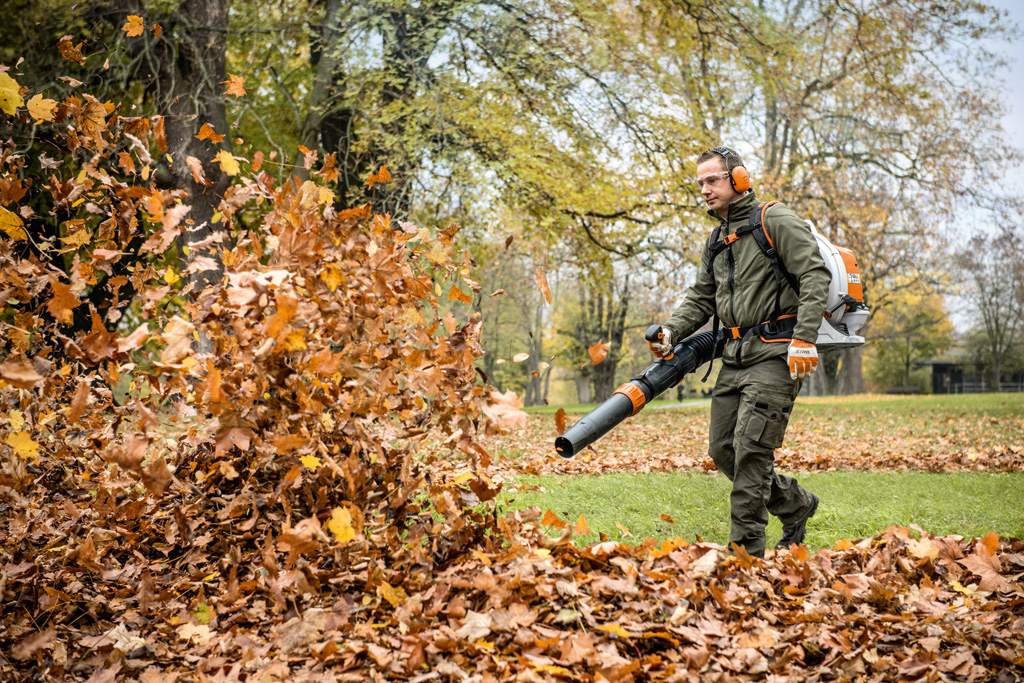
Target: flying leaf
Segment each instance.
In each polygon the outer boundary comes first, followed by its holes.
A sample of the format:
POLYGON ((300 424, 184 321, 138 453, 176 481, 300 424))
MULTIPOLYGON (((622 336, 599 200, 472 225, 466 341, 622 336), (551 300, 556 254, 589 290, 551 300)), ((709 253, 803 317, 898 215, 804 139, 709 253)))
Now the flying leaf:
POLYGON ((23 100, 19 93, 20 87, 8 73, 4 72, 0 72, 0 109, 9 115, 14 115, 18 107, 23 105, 23 100))
POLYGON ((592 365, 596 365, 602 362, 607 356, 610 349, 611 343, 603 343, 600 339, 599 342, 589 347, 588 352, 592 361, 592 365))
POLYGON ((544 295, 545 299, 548 304, 552 304, 552 296, 544 270, 539 265, 536 270, 535 278, 539 291, 544 295))
POLYGON ((142 17, 135 15, 129 15, 126 22, 121 30, 125 32, 128 37, 134 37, 141 36, 144 30, 144 21, 142 17))
POLYGON ((230 176, 236 175, 240 169, 240 164, 227 150, 221 149, 214 158, 214 161, 218 161, 223 172, 230 176))
POLYGON ((661 520, 674 525, 675 523, 674 519, 669 515, 664 513, 659 516, 661 520))
POLYGON ((315 472, 321 464, 321 460, 315 456, 309 455, 300 457, 299 459, 302 465, 308 469, 315 472))
POLYGON ((574 533, 581 535, 589 535, 589 528, 584 516, 585 515, 581 513, 577 521, 574 526, 574 533))
POLYGON ((202 185, 209 186, 213 184, 212 182, 205 177, 204 170, 201 162, 198 158, 191 156, 186 156, 186 164, 191 171, 195 182, 202 185))
POLYGON ((530 357, 530 354, 525 352, 516 354, 513 358, 513 362, 520 363, 526 360, 530 357))
POLYGON ((26 460, 34 461, 38 459, 40 445, 32 439, 30 432, 11 432, 6 438, 4 442, 12 448, 18 456, 26 460))
POLYGON ((244 88, 244 78, 239 76, 228 73, 229 79, 220 83, 228 85, 224 94, 230 95, 234 95, 236 98, 247 94, 244 88))
POLYGON ((23 227, 23 220, 16 214, 0 206, 0 229, 12 239, 17 240, 27 240, 27 233, 23 227))
POLYGON ((472 303, 472 297, 464 293, 456 286, 452 285, 448 298, 455 301, 459 301, 463 303, 470 304, 472 303))
POLYGON ((383 165, 377 173, 370 176, 367 181, 368 189, 372 187, 375 183, 385 183, 391 181, 392 177, 387 168, 387 165, 383 165))
POLYGON ((609 624, 602 624, 598 626, 599 629, 618 636, 625 639, 629 639, 633 636, 617 623, 611 623, 609 624))
POLYGON ((31 117, 36 120, 33 123, 38 124, 44 121, 53 121, 54 111, 58 104, 55 100, 49 99, 44 99, 41 94, 37 94, 28 101, 27 106, 28 111, 31 117))
POLYGON ((334 534, 335 538, 341 543, 346 543, 355 539, 356 533, 352 525, 352 517, 349 511, 340 507, 336 507, 332 512, 331 516, 327 521, 325 525, 328 531, 334 534))
POLYGON ((76 46, 72 43, 73 35, 66 35, 59 39, 57 46, 62 58, 72 62, 75 62, 81 65, 85 65, 85 59, 81 51, 82 41, 76 46))
POLYGON ((558 435, 562 435, 566 430, 566 414, 564 408, 559 408, 555 415, 555 420, 556 430, 558 435))
POLYGON ((81 303, 77 296, 71 291, 71 287, 61 282, 51 275, 50 280, 51 286, 53 290, 53 296, 46 304, 46 308, 53 318, 65 324, 69 324, 72 319, 72 310, 81 303))
POLYGON ((8 361, 0 365, 0 377, 9 384, 17 388, 24 389, 32 389, 45 379, 37 372, 32 364, 27 362, 8 361))
POLYGON ((210 140, 213 144, 218 144, 222 142, 225 136, 217 134, 213 128, 209 123, 204 123, 201 127, 199 132, 195 137, 200 140, 210 140))
POLYGON ((126 173, 130 174, 135 172, 135 168, 134 161, 129 152, 120 152, 118 156, 118 166, 123 169, 126 173))

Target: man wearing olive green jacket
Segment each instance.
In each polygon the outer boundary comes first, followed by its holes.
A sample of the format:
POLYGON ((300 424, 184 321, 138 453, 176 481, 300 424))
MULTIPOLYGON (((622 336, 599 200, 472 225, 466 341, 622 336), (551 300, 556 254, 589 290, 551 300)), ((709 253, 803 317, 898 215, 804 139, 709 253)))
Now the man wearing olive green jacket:
POLYGON ((711 407, 709 453, 716 465, 732 482, 730 545, 735 543, 754 556, 764 557, 769 512, 783 522, 783 537, 776 549, 804 541, 807 520, 816 512, 819 498, 799 485, 795 479, 774 472, 774 452, 782 443, 793 405, 803 379, 817 369, 816 335, 825 307, 831 274, 825 265, 808 225, 780 203, 759 207, 740 157, 728 148, 716 147, 698 157, 697 182, 711 216, 721 222, 703 249, 696 280, 681 304, 662 327, 663 341, 650 345, 657 356, 665 355, 674 344, 695 332, 717 313, 726 342, 711 407), (751 212, 763 224, 766 237, 751 231, 751 212))

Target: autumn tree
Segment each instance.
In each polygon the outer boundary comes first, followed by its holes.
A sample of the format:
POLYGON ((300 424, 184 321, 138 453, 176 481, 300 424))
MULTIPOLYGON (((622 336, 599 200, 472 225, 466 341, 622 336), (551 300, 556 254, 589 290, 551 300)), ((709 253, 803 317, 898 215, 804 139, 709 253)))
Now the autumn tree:
POLYGON ((1003 228, 996 234, 977 232, 968 241, 969 247, 956 253, 955 262, 963 276, 965 284, 963 296, 970 305, 973 319, 979 321, 986 343, 986 357, 993 387, 999 391, 1004 362, 1024 335, 1024 250, 1021 246, 1022 230, 1011 222, 1013 217, 1004 216, 1003 228))
POLYGON ((869 351, 872 362, 871 375, 876 385, 882 389, 897 385, 908 386, 913 385, 912 374, 916 362, 931 358, 950 347, 954 330, 942 295, 927 287, 918 285, 913 287, 900 288, 897 296, 891 305, 882 309, 872 318, 869 351))

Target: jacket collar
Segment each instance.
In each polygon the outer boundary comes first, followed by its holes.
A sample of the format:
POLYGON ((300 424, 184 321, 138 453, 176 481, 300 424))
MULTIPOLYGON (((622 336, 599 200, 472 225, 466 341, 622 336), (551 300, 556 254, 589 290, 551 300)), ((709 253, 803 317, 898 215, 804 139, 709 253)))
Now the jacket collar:
MULTIPOLYGON (((728 222, 745 221, 748 219, 750 213, 757 203, 756 193, 752 190, 750 190, 729 205, 728 216, 728 222)), ((712 217, 717 219, 722 222, 726 222, 726 219, 713 210, 708 210, 707 214, 712 217)))

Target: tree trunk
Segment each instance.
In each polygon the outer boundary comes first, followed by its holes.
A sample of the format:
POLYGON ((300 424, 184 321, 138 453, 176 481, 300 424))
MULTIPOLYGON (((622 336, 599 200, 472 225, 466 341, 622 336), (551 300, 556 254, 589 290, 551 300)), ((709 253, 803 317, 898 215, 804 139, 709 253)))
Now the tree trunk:
MULTIPOLYGON (((157 39, 148 31, 141 36, 127 39, 128 51, 139 63, 138 77, 154 96, 158 112, 163 116, 169 159, 161 157, 165 183, 188 194, 184 203, 191 207, 185 218, 190 221, 190 228, 176 239, 180 259, 192 263, 204 256, 216 262, 216 266, 190 273, 187 278, 195 290, 219 278, 222 268, 216 258, 216 246, 185 250, 189 244, 204 240, 217 230, 210 222, 231 180, 213 159, 220 149, 232 150, 223 93, 227 77, 225 48, 228 25, 227 0, 181 0, 164 30, 172 35, 157 39), (201 162, 208 186, 196 182, 186 160, 193 156, 201 162), (207 122, 224 140, 219 143, 196 139, 200 129, 207 122)), ((147 14, 137 0, 121 0, 117 5, 121 14, 114 19, 119 22, 126 14, 147 14)))
POLYGON ((592 381, 589 373, 578 373, 573 378, 577 393, 577 400, 579 404, 587 404, 593 401, 592 381))
POLYGON ((851 348, 843 349, 840 373, 840 392, 845 395, 860 394, 866 392, 863 374, 863 345, 851 348))

